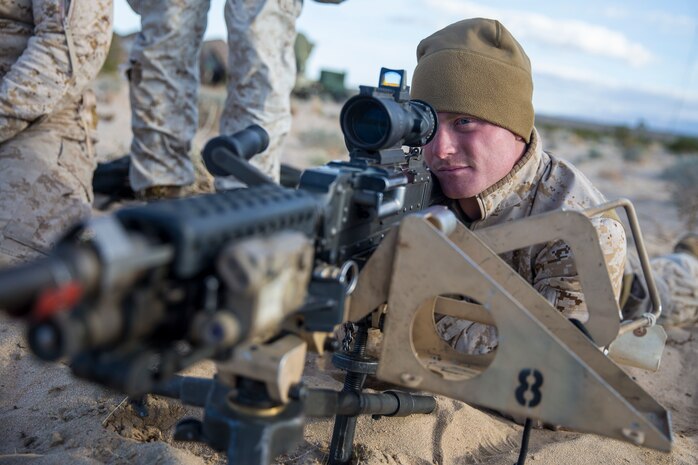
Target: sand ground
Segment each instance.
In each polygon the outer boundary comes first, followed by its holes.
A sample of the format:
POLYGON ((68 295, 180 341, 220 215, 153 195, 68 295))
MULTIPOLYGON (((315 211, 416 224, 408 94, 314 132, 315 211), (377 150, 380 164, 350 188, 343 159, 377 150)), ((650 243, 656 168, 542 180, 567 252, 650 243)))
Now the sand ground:
MULTIPOLYGON (((201 412, 168 399, 150 397, 148 418, 139 418, 118 393, 73 378, 66 364, 47 364, 36 360, 29 352, 19 323, 2 317, 0 327, 0 464, 174 464, 189 465, 226 463, 225 457, 206 446, 175 442, 171 437, 175 423, 185 415, 199 416, 201 412)), ((698 464, 698 327, 671 328, 660 369, 656 374, 637 369, 626 369, 634 379, 673 415, 674 449, 668 454, 589 434, 561 431, 533 430, 527 463, 558 464, 698 464)), ((520 446, 521 426, 458 401, 440 397, 434 414, 376 420, 360 417, 355 442, 358 464, 514 464, 520 446)), ((552 152, 575 162, 609 198, 628 197, 636 206, 650 254, 667 253, 684 229, 660 172, 676 160, 656 146, 639 162, 626 162, 610 141, 586 141, 565 130, 542 134, 552 152), (589 156, 591 149, 604 153, 602 157, 589 156)), ((284 162, 304 168, 345 156, 337 123, 340 105, 318 100, 294 101, 294 125, 284 162)), ((125 88, 116 80, 102 80, 97 84, 100 118, 98 155, 104 161, 127 153, 130 138, 128 104, 125 88)), ((326 419, 309 421, 302 446, 279 459, 279 463, 318 464, 326 462, 332 423, 326 419)), ((340 388, 339 373, 328 368, 328 360, 313 355, 307 362, 306 381, 309 385, 340 388)), ((215 132, 216 109, 202 111, 202 127, 194 143, 196 152, 215 132)), ((195 366, 189 373, 209 377, 215 370, 210 362, 195 366)), ((220 90, 207 90, 201 99, 208 103, 220 100, 220 90)))

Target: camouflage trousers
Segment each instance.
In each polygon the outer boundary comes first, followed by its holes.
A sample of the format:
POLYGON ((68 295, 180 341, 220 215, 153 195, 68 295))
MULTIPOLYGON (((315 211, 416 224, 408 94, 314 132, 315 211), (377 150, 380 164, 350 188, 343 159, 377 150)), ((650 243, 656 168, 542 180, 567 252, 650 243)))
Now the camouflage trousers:
MULTIPOLYGON (((210 4, 209 0, 158 0, 148 1, 128 0, 135 11, 141 15, 142 29, 130 51, 130 94, 133 136, 131 154, 130 182, 135 191, 158 185, 186 186, 194 181, 194 168, 189 154, 192 140, 198 125, 199 57, 210 4)), ((303 0, 226 0, 225 9, 229 48, 227 98, 220 124, 221 134, 230 134, 257 123, 270 134, 270 147, 250 161, 278 182, 281 146, 291 126, 290 95, 295 79, 295 62, 293 47, 296 33, 295 22, 301 10, 303 0)))
POLYGON ((675 253, 651 259, 651 265, 653 274, 663 307, 662 313, 659 319, 660 324, 668 326, 690 325, 698 322, 698 257, 688 253, 675 253))
POLYGON ((36 123, 9 140, 0 145, 0 266, 15 264, 44 254, 68 227, 90 215, 92 199, 92 175, 95 165, 91 142, 86 137, 85 127, 78 109, 72 108, 57 113, 42 122, 36 123))

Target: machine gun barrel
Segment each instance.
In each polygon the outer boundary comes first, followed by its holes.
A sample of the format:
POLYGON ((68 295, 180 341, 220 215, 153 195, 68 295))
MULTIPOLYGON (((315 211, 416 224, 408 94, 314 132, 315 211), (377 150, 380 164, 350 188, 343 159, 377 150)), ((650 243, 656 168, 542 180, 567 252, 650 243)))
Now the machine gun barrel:
POLYGON ((119 230, 123 234, 108 238, 112 245, 106 250, 101 250, 103 245, 93 241, 103 237, 106 230, 112 231, 117 226, 114 221, 105 217, 99 220, 76 227, 69 232, 50 255, 16 267, 0 270, 0 309, 14 316, 28 316, 34 321, 44 320, 63 310, 68 310, 83 300, 91 297, 100 287, 120 284, 146 269, 170 261, 173 251, 166 244, 152 247, 145 238, 119 230), (124 245, 129 245, 124 251, 124 245))
POLYGON ((72 275, 66 265, 65 261, 55 255, 15 268, 0 270, 0 300, 2 309, 11 315, 18 317, 27 315, 32 309, 40 290, 50 288, 56 288, 63 279, 72 275))

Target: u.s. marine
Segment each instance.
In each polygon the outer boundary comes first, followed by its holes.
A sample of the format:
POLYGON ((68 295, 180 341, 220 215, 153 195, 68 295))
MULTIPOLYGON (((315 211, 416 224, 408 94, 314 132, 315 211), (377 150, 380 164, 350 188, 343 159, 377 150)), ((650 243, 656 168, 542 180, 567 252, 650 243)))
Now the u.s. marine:
POLYGON ((42 253, 52 245, 57 236, 73 223, 90 214, 92 198, 92 174, 95 166, 92 140, 95 124, 94 97, 85 91, 89 83, 95 78, 107 55, 112 35, 112 0, 16 0, 0 2, 0 134, 0 266, 18 262, 42 253))
MULTIPOLYGON (((414 72, 411 90, 412 97, 430 103, 438 112, 439 126, 436 136, 424 149, 425 161, 437 179, 443 193, 442 200, 471 231, 559 209, 581 210, 602 204, 607 200, 580 171, 571 164, 544 151, 540 135, 534 126, 533 87, 530 60, 521 46, 506 28, 496 20, 477 18, 454 23, 422 40, 417 49, 418 64, 414 72)), ((565 316, 585 323, 589 317, 573 256, 569 246, 561 240, 531 246, 503 254, 504 260, 565 316)), ((437 322, 437 330, 455 349, 470 353, 488 353, 498 345, 496 327, 443 315, 437 322)), ((620 298, 627 259, 626 234, 620 221, 611 215, 593 219, 616 298, 620 298)))

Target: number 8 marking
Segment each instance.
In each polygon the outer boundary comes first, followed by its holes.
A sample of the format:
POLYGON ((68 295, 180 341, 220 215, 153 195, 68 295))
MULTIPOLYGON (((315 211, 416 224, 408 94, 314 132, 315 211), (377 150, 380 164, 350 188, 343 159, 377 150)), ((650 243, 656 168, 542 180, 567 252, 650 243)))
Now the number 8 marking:
POLYGON ((523 369, 519 372, 518 379, 520 383, 515 392, 515 396, 518 403, 523 406, 534 407, 540 403, 542 399, 542 395, 540 388, 543 383, 543 376, 540 371, 533 369, 523 369), (531 400, 527 402, 524 394, 530 390, 533 396, 531 400), (535 380, 533 384, 529 386, 528 381, 528 377, 532 374, 535 380))

